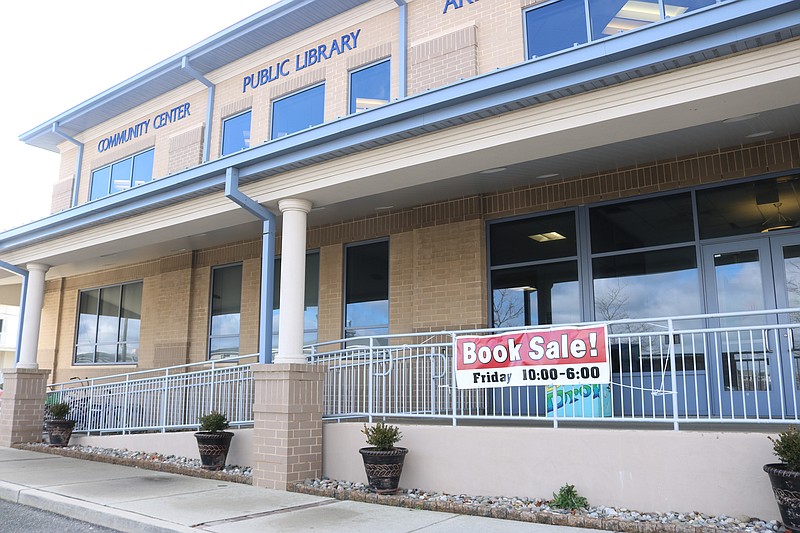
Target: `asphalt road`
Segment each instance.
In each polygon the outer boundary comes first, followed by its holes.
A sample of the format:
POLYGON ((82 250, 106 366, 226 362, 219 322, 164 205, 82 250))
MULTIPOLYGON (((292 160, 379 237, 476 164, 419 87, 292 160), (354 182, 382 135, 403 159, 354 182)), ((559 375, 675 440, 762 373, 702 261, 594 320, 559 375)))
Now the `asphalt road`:
POLYGON ((27 506, 0 500, 0 533, 39 533, 51 531, 58 532, 80 533, 84 532, 101 533, 120 533, 119 531, 91 524, 27 506))

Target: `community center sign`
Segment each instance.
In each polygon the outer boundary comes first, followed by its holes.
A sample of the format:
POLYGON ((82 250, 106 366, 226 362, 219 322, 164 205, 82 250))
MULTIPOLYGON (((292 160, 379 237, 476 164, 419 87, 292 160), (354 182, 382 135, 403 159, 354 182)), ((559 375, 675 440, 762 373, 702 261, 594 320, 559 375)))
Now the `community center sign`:
POLYGON ((462 336, 456 338, 455 360, 457 389, 536 385, 606 384, 610 382, 609 355, 606 324, 593 326, 520 331, 487 336, 462 336))

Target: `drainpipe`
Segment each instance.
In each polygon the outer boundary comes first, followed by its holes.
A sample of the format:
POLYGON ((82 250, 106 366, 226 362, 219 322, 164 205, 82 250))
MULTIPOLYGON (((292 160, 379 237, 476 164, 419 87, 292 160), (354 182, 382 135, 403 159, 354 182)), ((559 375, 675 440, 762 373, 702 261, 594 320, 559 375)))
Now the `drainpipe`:
POLYGON ((204 135, 204 140, 202 162, 204 163, 209 160, 209 152, 210 148, 214 101, 215 99, 215 85, 207 79, 199 72, 189 65, 188 56, 183 56, 182 61, 181 68, 198 81, 204 84, 208 89, 206 125, 204 135))
POLYGON ((238 169, 230 167, 226 169, 225 196, 258 218, 263 221, 262 245, 261 283, 259 342, 259 363, 263 364, 272 363, 272 310, 274 290, 274 276, 276 217, 270 210, 241 192, 238 187, 239 173, 238 169))
POLYGON ((75 144, 78 148, 78 156, 76 166, 72 198, 70 207, 74 207, 78 205, 78 197, 81 174, 82 161, 84 150, 84 145, 72 137, 60 130, 58 122, 54 122, 52 125, 52 132, 75 144))
POLYGON ((24 322, 25 311, 27 299, 27 294, 28 278, 29 274, 27 270, 15 266, 9 263, 0 260, 0 269, 2 269, 22 277, 22 285, 20 297, 20 305, 17 338, 15 349, 15 365, 20 361, 20 350, 22 342, 22 338, 24 322))
POLYGON ((401 99, 407 97, 408 52, 408 0, 394 0, 399 7, 400 12, 399 45, 398 69, 399 73, 399 96, 401 99))

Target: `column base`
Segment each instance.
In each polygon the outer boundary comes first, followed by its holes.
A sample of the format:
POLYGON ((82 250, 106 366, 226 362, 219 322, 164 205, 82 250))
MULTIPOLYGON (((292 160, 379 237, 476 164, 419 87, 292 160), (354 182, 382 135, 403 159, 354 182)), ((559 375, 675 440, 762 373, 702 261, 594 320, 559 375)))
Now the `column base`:
POLYGON ((322 387, 326 368, 321 365, 297 364, 278 364, 254 365, 253 369, 255 382, 253 482, 253 486, 282 490, 286 490, 290 485, 305 479, 322 477, 322 387))
POLYGON ((42 438, 45 409, 46 388, 50 370, 44 370, 21 368, 3 370, 4 382, 3 398, 0 402, 0 446, 9 447, 17 443, 40 442, 42 438))

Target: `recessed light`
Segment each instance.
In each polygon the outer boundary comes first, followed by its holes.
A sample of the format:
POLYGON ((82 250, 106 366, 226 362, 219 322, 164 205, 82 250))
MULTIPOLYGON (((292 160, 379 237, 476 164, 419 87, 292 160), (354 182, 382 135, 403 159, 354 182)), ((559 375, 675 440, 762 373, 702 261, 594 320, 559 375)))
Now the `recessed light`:
POLYGON ((496 168, 487 169, 479 172, 481 173, 479 174, 491 174, 501 172, 506 170, 508 168, 504 167, 498 167, 496 168))
POLYGON ((766 136, 771 134, 774 133, 774 130, 764 130, 766 131, 762 131, 750 134, 745 137, 749 138, 754 138, 766 136))
POLYGON ((729 118, 724 120, 721 122, 727 124, 750 120, 758 117, 761 115, 758 113, 752 113, 754 114, 750 114, 729 118))
POLYGON ((547 242, 566 239, 566 237, 557 232, 553 231, 539 234, 532 234, 527 237, 537 242, 547 242))
POLYGON ((536 176, 535 179, 546 179, 556 177, 560 175, 557 173, 546 173, 548 174, 544 174, 536 176))

